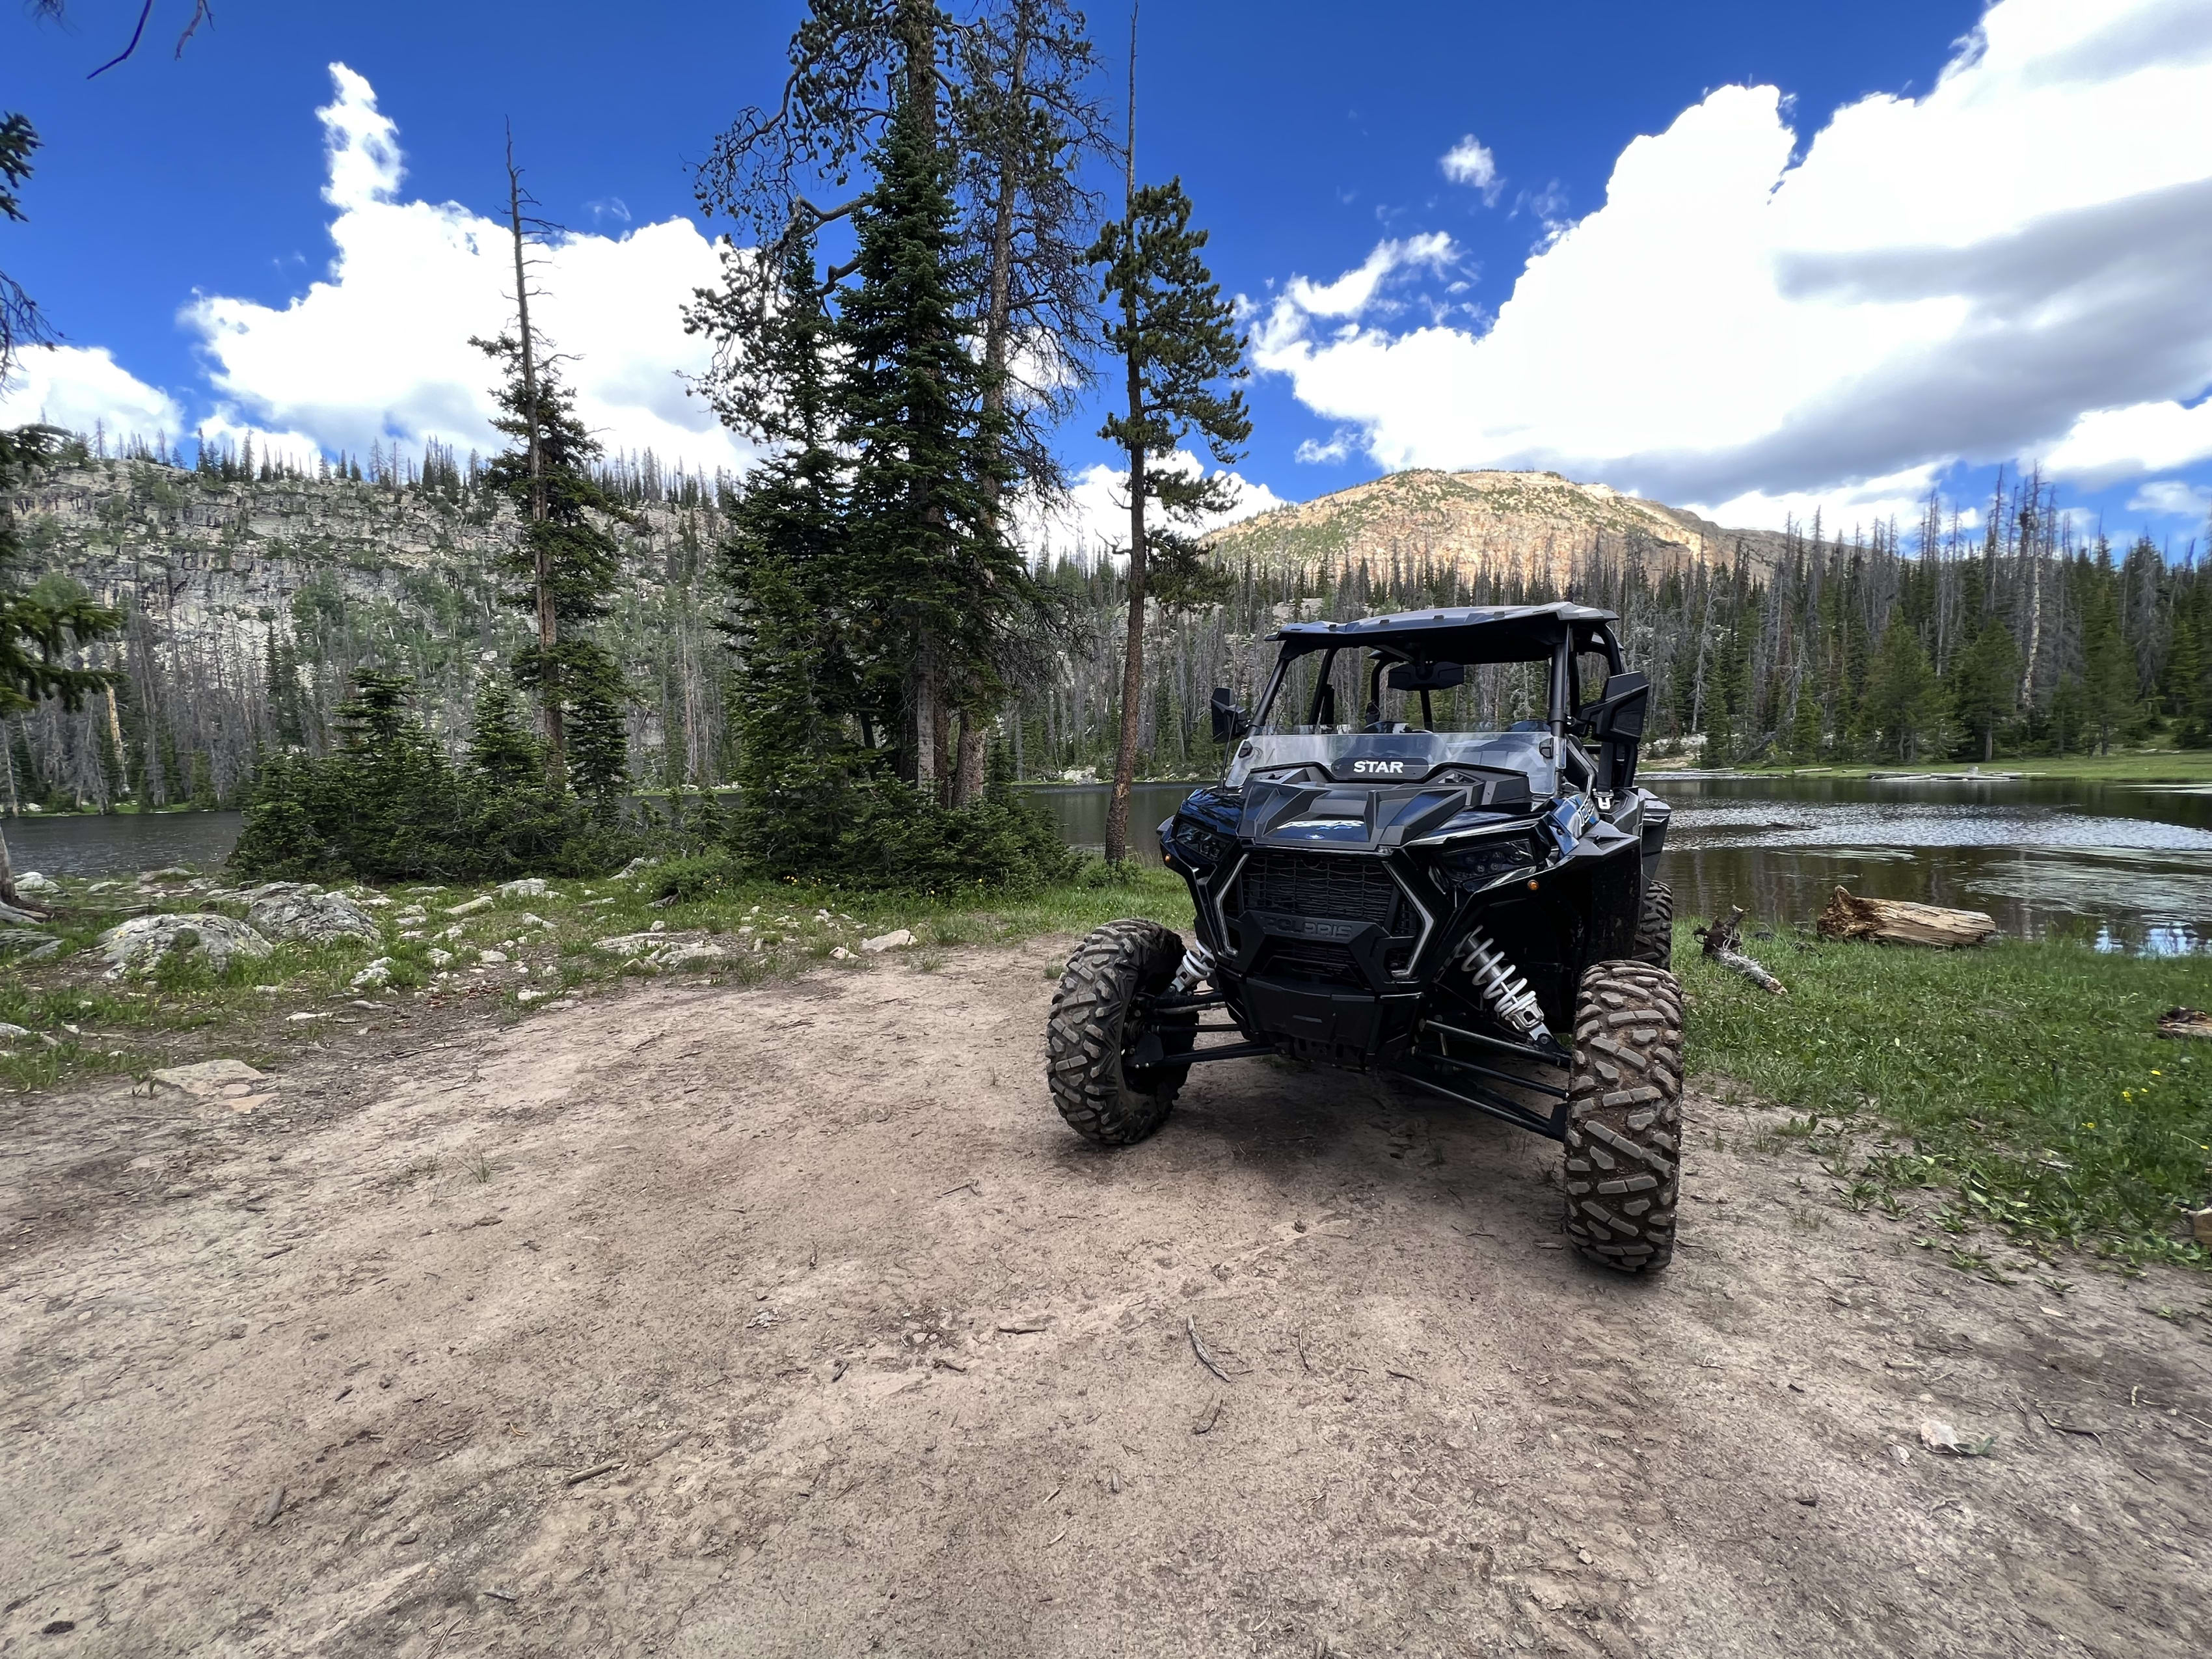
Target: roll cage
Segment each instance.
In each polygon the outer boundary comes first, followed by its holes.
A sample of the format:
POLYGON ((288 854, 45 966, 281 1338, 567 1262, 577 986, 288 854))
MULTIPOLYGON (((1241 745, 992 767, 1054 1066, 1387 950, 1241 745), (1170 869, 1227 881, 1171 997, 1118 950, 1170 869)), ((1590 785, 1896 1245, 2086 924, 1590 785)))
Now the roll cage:
MULTIPOLYGON (((1340 652, 1374 652, 1369 675, 1370 706, 1377 704, 1384 672, 1400 665, 1418 672, 1434 664, 1456 664, 1463 667, 1495 664, 1549 662, 1546 725, 1556 738, 1569 735, 1585 706, 1577 658, 1583 653, 1602 654, 1611 679, 1625 673, 1625 660, 1612 627, 1615 613, 1568 603, 1537 606, 1454 608, 1402 613, 1342 623, 1288 623, 1267 636, 1282 647, 1250 724, 1266 726, 1295 660, 1316 652, 1323 653, 1304 723, 1316 726, 1334 697, 1332 672, 1340 652)), ((1425 725, 1433 725, 1429 687, 1411 686, 1421 694, 1425 725)))

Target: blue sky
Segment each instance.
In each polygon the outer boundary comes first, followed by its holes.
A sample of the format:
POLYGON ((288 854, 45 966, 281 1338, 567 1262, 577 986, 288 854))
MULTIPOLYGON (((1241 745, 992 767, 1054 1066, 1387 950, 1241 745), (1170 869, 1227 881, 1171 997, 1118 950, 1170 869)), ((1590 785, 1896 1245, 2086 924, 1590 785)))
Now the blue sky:
MULTIPOLYGON (((1987 20, 1973 3, 1416 5, 1155 4, 1143 17, 1139 78, 1139 173, 1182 174, 1211 231, 1217 275, 1253 303, 1255 437, 1240 471, 1255 501, 1304 499, 1401 465, 1540 465, 1759 523, 1824 504, 1832 520, 1893 511, 1933 482, 1975 500, 1996 463, 2058 457, 2067 499, 2119 530, 2197 534, 2212 479, 2212 416, 2191 418, 2212 375, 2212 283, 2191 186, 2212 179, 2212 128, 2185 114, 2126 127, 2112 112, 2212 106, 2212 0, 2006 0, 1987 20), (2135 252, 2078 270, 2081 247, 2135 252)), ((167 49, 187 0, 162 0, 140 56, 94 82, 82 77, 127 34, 136 3, 77 0, 69 30, 0 20, 0 106, 29 114, 46 140, 22 225, 0 228, 0 264, 27 285, 79 351, 15 393, 136 425, 152 416, 358 449, 373 435, 481 433, 480 373, 459 343, 486 302, 454 245, 498 204, 505 118, 548 214, 587 236, 557 272, 556 331, 585 355, 579 390, 612 438, 738 459, 671 387, 691 347, 674 327, 675 301, 708 270, 689 170, 739 106, 774 99, 796 5, 289 5, 230 0, 176 62, 167 49), (362 173, 343 203, 326 200, 329 131, 350 132, 362 173), (332 64, 359 79, 334 95, 332 64)), ((1068 426, 1062 449, 1079 476, 1109 460, 1089 417, 1068 426)), ((1127 13, 1092 14, 1118 93, 1127 13)))

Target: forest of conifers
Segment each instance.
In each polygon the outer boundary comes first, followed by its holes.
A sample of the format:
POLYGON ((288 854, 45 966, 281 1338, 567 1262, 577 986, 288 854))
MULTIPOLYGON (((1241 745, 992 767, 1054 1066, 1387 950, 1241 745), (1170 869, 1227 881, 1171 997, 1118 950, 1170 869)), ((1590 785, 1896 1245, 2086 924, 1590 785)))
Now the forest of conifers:
MULTIPOLYGON (((1920 524, 1832 532, 1817 521, 1790 530, 1780 553, 1706 566, 1595 536, 1559 592, 1398 548, 1322 559, 1270 547, 1262 520, 1236 537, 1226 601, 1158 617, 1148 649, 1141 773, 1187 777, 1217 767, 1205 706, 1214 684, 1255 693, 1271 654, 1264 635, 1281 620, 1568 596, 1620 611, 1631 660, 1655 678, 1659 744, 1700 745, 1708 763, 1968 759, 2071 753, 2158 738, 2198 745, 2212 741, 2212 592, 2194 559, 2142 538, 2116 542, 2063 510, 2053 490, 2033 478, 2006 481, 1966 529, 1954 506, 1933 501, 1920 524)), ((20 509, 32 556, 49 582, 78 582, 126 613, 125 635, 88 654, 129 676, 115 694, 73 714, 45 705, 10 722, 3 802, 7 809, 235 804, 264 754, 331 745, 335 712, 362 667, 405 675, 432 729, 459 746, 482 668, 512 653, 526 623, 501 603, 491 553, 516 533, 512 507, 447 449, 298 465, 210 445, 199 460, 102 435, 74 450, 20 509), (317 533, 269 535, 270 515, 317 533)), ((640 788, 725 783, 736 764, 726 700, 733 682, 714 556, 738 481, 665 468, 648 455, 607 463, 601 478, 636 517, 620 531, 625 576, 602 635, 629 676, 631 771, 640 788)), ((1043 572, 1061 607, 1037 670, 997 728, 1005 769, 1028 779, 1109 773, 1119 712, 1125 596, 1115 568, 1059 559, 1043 572)), ((1462 713, 1500 723, 1522 714, 1506 680, 1477 677, 1462 713)))

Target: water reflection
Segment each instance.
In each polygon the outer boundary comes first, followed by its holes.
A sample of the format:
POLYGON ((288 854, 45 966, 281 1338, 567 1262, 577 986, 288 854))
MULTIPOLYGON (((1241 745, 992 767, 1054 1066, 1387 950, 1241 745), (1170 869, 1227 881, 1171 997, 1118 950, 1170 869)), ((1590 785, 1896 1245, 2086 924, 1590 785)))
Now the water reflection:
POLYGON ((4 830, 15 871, 35 871, 48 876, 101 877, 127 874, 179 864, 204 870, 222 863, 236 842, 242 816, 237 811, 195 811, 142 815, 27 817, 8 819, 4 830))

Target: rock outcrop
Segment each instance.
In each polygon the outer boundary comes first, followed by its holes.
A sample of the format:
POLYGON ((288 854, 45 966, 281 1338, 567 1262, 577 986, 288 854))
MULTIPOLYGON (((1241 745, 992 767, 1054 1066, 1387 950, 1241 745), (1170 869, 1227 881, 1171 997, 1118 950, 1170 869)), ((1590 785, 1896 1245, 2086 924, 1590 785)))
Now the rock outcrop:
POLYGON ((253 902, 246 915, 250 926, 272 939, 325 943, 347 937, 374 941, 380 931, 364 907, 343 895, 308 887, 289 891, 269 893, 253 902))
POLYGON ((183 956, 198 955, 219 971, 237 956, 257 959, 267 957, 273 948, 268 939, 249 925, 216 913, 161 914, 131 918, 100 935, 99 944, 111 963, 108 979, 149 972, 172 952, 183 956))

